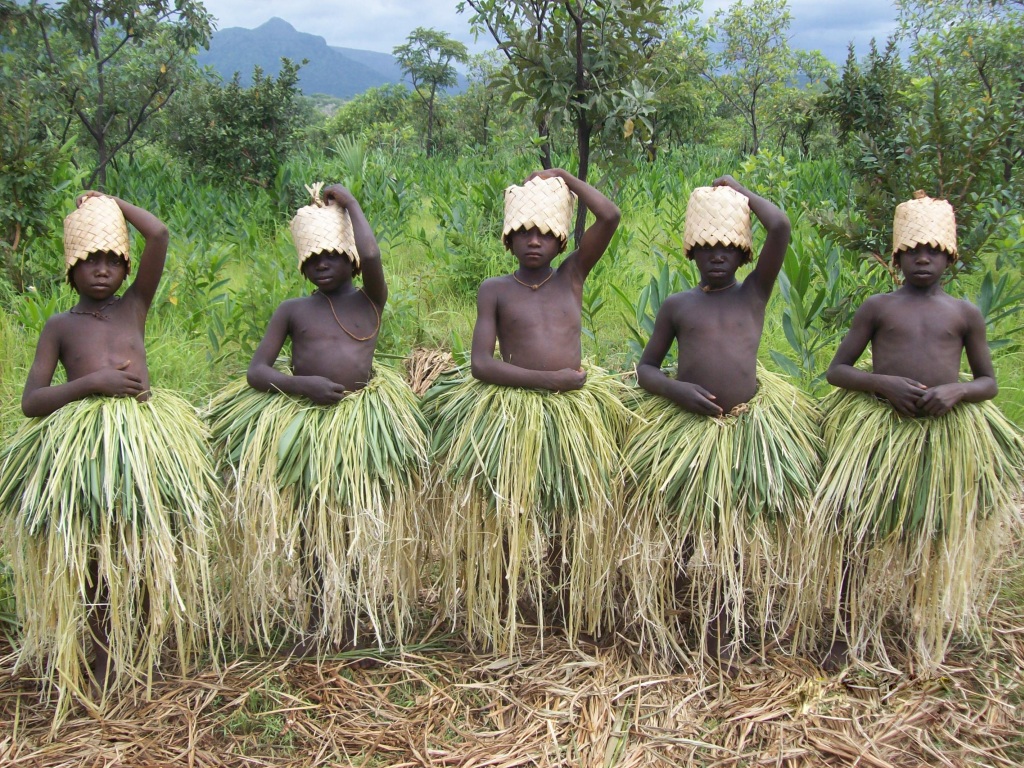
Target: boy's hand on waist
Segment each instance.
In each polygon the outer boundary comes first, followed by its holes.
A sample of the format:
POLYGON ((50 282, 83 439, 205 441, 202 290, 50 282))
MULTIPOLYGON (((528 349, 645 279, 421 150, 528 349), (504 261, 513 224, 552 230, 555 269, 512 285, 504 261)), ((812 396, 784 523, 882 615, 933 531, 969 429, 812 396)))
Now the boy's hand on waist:
POLYGON ((573 369, 563 369, 556 371, 549 372, 545 384, 545 388, 556 392, 576 390, 580 389, 584 386, 587 376, 585 371, 582 368, 577 370, 573 369))
POLYGON ((958 383, 951 383, 937 386, 926 390, 918 402, 918 410, 931 416, 940 416, 949 412, 964 397, 964 387, 958 383))
POLYGON ((295 377, 299 386, 301 395, 318 404, 325 405, 333 404, 343 399, 346 393, 345 387, 325 377, 317 376, 295 377))
POLYGON ((699 385, 689 382, 678 382, 676 402, 686 410, 696 414, 715 417, 722 415, 723 409, 714 402, 715 396, 710 392, 699 385))
POLYGON ((128 365, 128 361, 115 368, 102 369, 94 372, 86 377, 90 390, 95 394, 116 397, 136 397, 144 392, 143 381, 138 374, 125 370, 128 365))
POLYGON ((906 377, 894 376, 881 376, 876 392, 887 400, 902 415, 914 417, 918 416, 920 412, 919 408, 921 398, 928 390, 922 383, 906 377))

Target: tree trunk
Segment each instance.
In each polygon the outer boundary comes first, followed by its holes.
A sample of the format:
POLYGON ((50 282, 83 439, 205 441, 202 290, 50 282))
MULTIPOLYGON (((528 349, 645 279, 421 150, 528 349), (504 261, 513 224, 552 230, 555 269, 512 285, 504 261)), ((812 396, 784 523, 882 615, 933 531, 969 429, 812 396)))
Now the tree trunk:
MULTIPOLYGON (((590 140, 592 131, 592 127, 584 114, 580 115, 577 121, 577 146, 579 158, 579 166, 577 177, 586 184, 589 171, 590 140)), ((579 204, 574 231, 574 246, 578 247, 586 227, 587 210, 585 206, 579 204)))
POLYGON ((426 155, 428 158, 433 156, 434 151, 433 134, 433 118, 434 104, 433 93, 428 103, 427 127, 426 148, 426 155))
POLYGON ((542 139, 540 146, 540 161, 543 169, 550 169, 553 165, 551 157, 551 148, 549 138, 550 131, 546 114, 539 119, 538 126, 538 137, 542 139))

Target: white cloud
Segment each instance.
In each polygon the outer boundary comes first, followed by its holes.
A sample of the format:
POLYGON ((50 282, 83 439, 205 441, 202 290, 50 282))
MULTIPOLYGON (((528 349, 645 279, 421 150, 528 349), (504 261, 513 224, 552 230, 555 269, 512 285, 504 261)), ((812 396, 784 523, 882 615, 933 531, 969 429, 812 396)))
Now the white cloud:
POLYGON ((294 0, 286 5, 274 0, 203 0, 207 9, 217 20, 217 29, 233 27, 256 28, 275 16, 286 21, 298 31, 322 36, 329 45, 390 53, 395 46, 404 43, 410 32, 419 26, 436 28, 467 44, 473 51, 489 48, 489 40, 482 40, 475 46, 469 25, 469 13, 457 14, 455 0, 325 0, 294 0))
MULTIPOLYGON (((456 11, 458 0, 296 0, 286 5, 276 0, 205 0, 205 6, 216 18, 218 28, 237 27, 256 28, 275 16, 284 19, 299 31, 319 35, 331 45, 390 53, 395 46, 404 43, 410 32, 418 26, 440 29, 468 45, 471 51, 478 52, 493 47, 491 39, 484 35, 475 44, 469 23, 471 9, 462 15, 456 11)), ((896 8, 890 0, 858 0, 857 4, 843 0, 790 0, 792 46, 804 49, 819 49, 839 65, 845 60, 847 45, 853 40, 859 56, 866 52, 870 38, 875 37, 881 46, 895 26, 896 8)), ((731 5, 728 0, 705 0, 704 9, 706 16, 731 5)))

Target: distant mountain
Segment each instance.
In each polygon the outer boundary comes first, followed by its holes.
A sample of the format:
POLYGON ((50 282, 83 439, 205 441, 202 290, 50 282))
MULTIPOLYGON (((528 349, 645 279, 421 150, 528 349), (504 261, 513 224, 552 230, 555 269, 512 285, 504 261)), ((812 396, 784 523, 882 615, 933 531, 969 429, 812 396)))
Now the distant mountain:
POLYGON ((310 60, 299 70, 299 86, 305 94, 321 93, 346 100, 370 88, 403 81, 410 86, 392 55, 384 53, 328 46, 323 37, 297 31, 287 21, 274 17, 256 29, 228 28, 214 32, 209 50, 198 53, 197 62, 202 66, 210 66, 227 81, 236 71, 240 73, 240 83, 250 85, 253 67, 259 65, 266 74, 278 75, 282 56, 299 63, 304 59, 310 60))

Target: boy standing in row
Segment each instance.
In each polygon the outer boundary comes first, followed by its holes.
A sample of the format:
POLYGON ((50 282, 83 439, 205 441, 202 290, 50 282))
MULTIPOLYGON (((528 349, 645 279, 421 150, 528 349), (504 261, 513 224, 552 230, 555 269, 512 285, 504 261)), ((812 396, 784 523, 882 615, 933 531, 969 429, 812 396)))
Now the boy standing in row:
POLYGON ((956 224, 951 204, 919 194, 896 208, 893 231, 893 259, 905 281, 896 292, 869 297, 859 309, 828 370, 828 382, 843 389, 825 401, 824 431, 828 456, 815 502, 816 509, 838 513, 840 543, 844 547, 841 572, 832 573, 832 593, 840 596, 835 641, 825 662, 831 667, 843 664, 848 651, 861 656, 872 644, 884 659, 882 624, 894 615, 909 624, 908 644, 914 657, 926 666, 940 663, 953 630, 975 628, 985 593, 1024 468, 1024 446, 1019 433, 989 401, 998 393, 983 318, 976 306, 949 296, 942 288, 943 273, 957 257, 956 224), (870 344, 871 371, 853 367, 870 344), (972 377, 968 382, 960 377, 961 360, 965 353, 972 377))
POLYGON ((634 617, 640 635, 665 656, 686 656, 678 641, 683 634, 696 633, 701 651, 726 667, 745 641, 747 616, 753 615, 761 648, 769 638, 776 620, 788 625, 800 596, 793 593, 794 534, 805 522, 820 460, 814 407, 796 388, 756 364, 766 307, 784 259, 790 236, 790 221, 778 207, 726 176, 694 191, 688 204, 684 237, 686 253, 700 272, 700 285, 665 299, 637 369, 638 384, 654 396, 640 399, 637 425, 625 449, 634 482, 627 516, 631 553, 624 562, 628 583, 627 614, 634 617), (751 210, 766 229, 766 238, 752 272, 741 282, 736 273, 752 256, 751 210), (670 379, 660 367, 673 342, 678 346, 678 372, 670 379))
POLYGON ((126 688, 132 681, 150 681, 171 646, 183 668, 214 649, 209 557, 217 493, 205 443, 205 431, 193 408, 173 392, 151 390, 144 341, 145 321, 163 272, 169 239, 167 227, 152 214, 117 198, 86 191, 64 224, 66 276, 80 297, 73 309, 50 317, 42 330, 21 403, 28 421, 7 445, 0 477, 0 506, 15 578, 15 594, 23 633, 19 659, 42 667, 48 684, 58 688, 58 720, 73 694, 88 703, 102 704, 108 692, 126 688), (146 239, 135 280, 123 294, 117 294, 131 269, 126 218, 146 239), (66 370, 66 383, 52 383, 58 363, 66 370), (91 657, 89 674, 81 665, 91 657))
POLYGON ((443 483, 438 537, 443 549, 442 599, 454 617, 461 599, 469 639, 487 643, 500 652, 511 652, 517 641, 517 624, 527 620, 564 622, 569 641, 609 633, 614 615, 615 545, 620 522, 621 463, 617 445, 628 418, 617 383, 599 370, 583 370, 581 346, 583 282, 604 253, 621 217, 618 208, 597 190, 561 168, 533 173, 523 185, 506 189, 503 241, 518 262, 514 273, 486 280, 480 285, 472 347, 472 380, 428 394, 425 406, 432 415, 443 483), (556 267, 551 263, 566 248, 574 196, 596 217, 575 250, 556 267))

